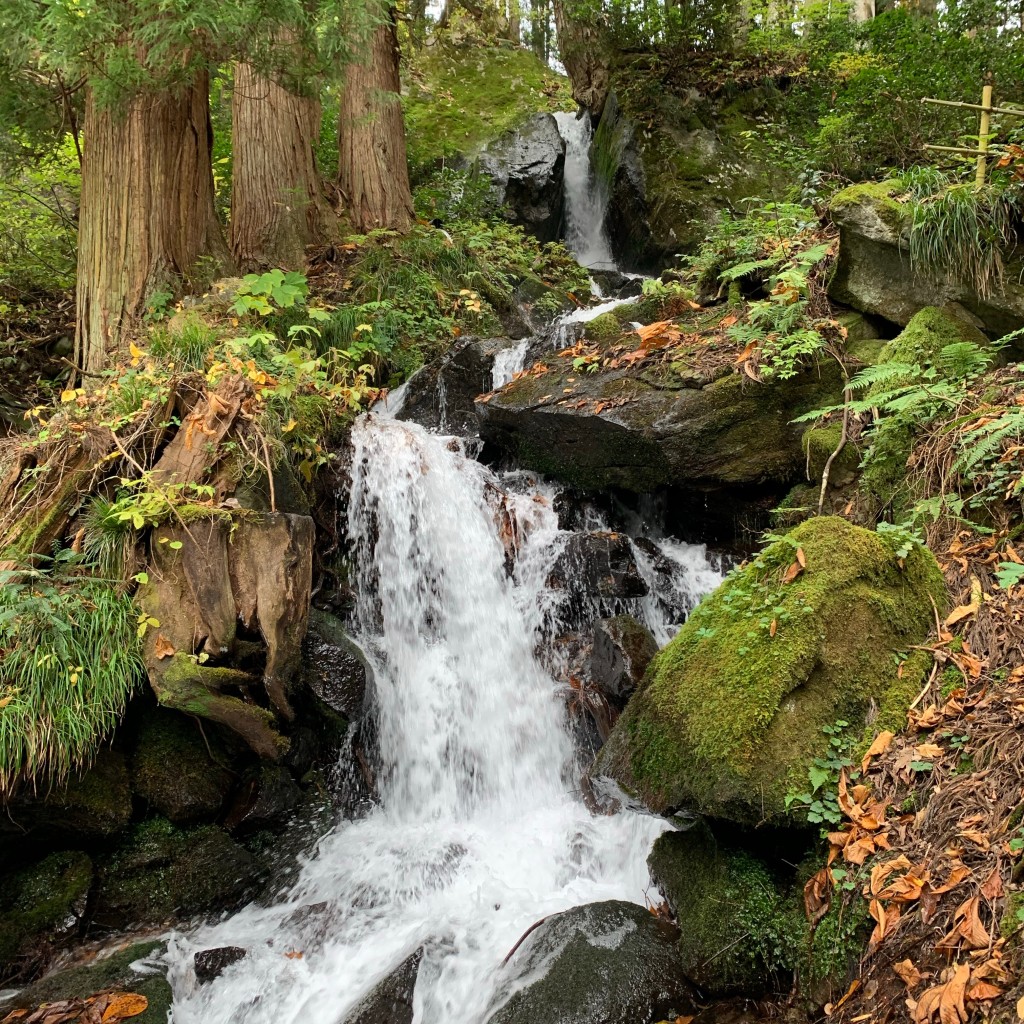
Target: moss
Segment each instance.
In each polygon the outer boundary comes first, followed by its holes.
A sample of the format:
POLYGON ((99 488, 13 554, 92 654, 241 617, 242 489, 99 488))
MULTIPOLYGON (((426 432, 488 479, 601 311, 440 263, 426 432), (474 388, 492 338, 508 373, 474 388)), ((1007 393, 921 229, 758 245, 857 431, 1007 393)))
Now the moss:
MULTIPOLYGON (((820 480, 826 464, 838 447, 842 436, 842 424, 837 422, 822 426, 813 426, 807 429, 802 436, 801 444, 812 479, 820 480)), ((857 473, 861 457, 857 444, 848 440, 833 462, 830 471, 830 483, 840 486, 850 481, 857 473)))
POLYGON ((46 818, 58 821, 63 829, 89 836, 104 836, 113 834, 124 828, 131 819, 131 794, 126 764, 122 754, 113 750, 103 750, 97 757, 92 767, 60 789, 54 791, 45 798, 44 809, 46 818))
POLYGON ((475 155, 488 142, 520 126, 536 112, 572 109, 573 104, 566 79, 554 73, 530 51, 519 47, 452 46, 443 44, 419 50, 412 60, 412 72, 408 77, 408 93, 403 97, 409 161, 414 173, 434 166, 447 158, 475 155))
POLYGON ((29 952, 32 945, 46 940, 54 930, 65 931, 68 920, 81 914, 93 879, 93 866, 88 856, 80 852, 61 852, 52 854, 33 867, 19 872, 7 879, 0 897, 0 977, 11 976, 16 958, 29 952))
POLYGON ((863 954, 873 923, 868 914, 868 902, 855 893, 848 903, 838 898, 834 898, 829 910, 816 927, 809 948, 809 954, 802 963, 800 972, 802 989, 813 996, 819 1004, 833 1002, 847 990, 850 975, 863 954))
POLYGON ((143 1013, 132 1018, 133 1024, 166 1024, 172 1000, 172 991, 163 974, 138 974, 131 966, 134 962, 155 956, 164 944, 160 940, 134 944, 119 952, 86 966, 79 966, 57 972, 21 991, 7 1003, 0 1003, 0 1013, 16 1008, 35 1008, 41 1004, 86 998, 96 993, 112 989, 131 991, 146 996, 149 1005, 143 1013))
POLYGON ((1008 894, 999 927, 1001 936, 1005 939, 1009 939, 1018 932, 1024 922, 1024 891, 1013 891, 1008 894))
POLYGON ((681 933, 679 946, 684 974, 702 990, 715 996, 738 992, 752 996, 771 987, 774 980, 796 968, 806 941, 806 927, 798 901, 781 886, 766 865, 748 853, 722 847, 705 826, 698 826, 687 831, 666 833, 657 840, 648 861, 651 873, 679 920, 681 933))
POLYGON ((772 513, 772 525, 776 528, 789 529, 806 520, 816 513, 821 488, 808 483, 801 483, 793 487, 772 513))
POLYGON ((608 341, 619 337, 623 331, 622 325, 616 316, 609 312, 596 317, 585 324, 584 331, 584 337, 588 340, 593 342, 608 341))
POLYGON ((917 547, 901 568, 894 554, 876 534, 836 517, 820 517, 804 523, 763 551, 752 563, 734 574, 696 609, 675 639, 663 650, 648 671, 645 688, 633 698, 600 756, 599 765, 659 810, 686 805, 738 822, 755 823, 783 816, 785 792, 805 779, 811 761, 825 752, 822 728, 838 719, 864 721, 870 705, 880 706, 888 721, 903 713, 920 684, 922 664, 909 660, 898 680, 893 654, 923 641, 933 621, 931 598, 941 607, 945 600, 945 583, 931 553, 917 547), (788 584, 782 580, 800 549, 807 567, 788 584))
POLYGON ((838 192, 831 201, 829 210, 834 219, 841 221, 853 209, 860 206, 870 206, 876 213, 881 221, 895 233, 899 233, 908 222, 908 213, 906 205, 894 198, 902 189, 897 181, 884 181, 882 182, 865 182, 852 185, 838 192))

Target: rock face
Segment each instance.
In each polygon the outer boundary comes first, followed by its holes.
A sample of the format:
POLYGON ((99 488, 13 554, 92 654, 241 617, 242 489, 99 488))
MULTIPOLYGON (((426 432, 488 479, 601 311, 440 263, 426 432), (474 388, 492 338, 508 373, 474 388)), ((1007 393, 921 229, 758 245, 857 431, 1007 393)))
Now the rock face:
POLYGON ((413 1024, 413 995, 423 951, 419 949, 411 955, 377 985, 339 1024, 413 1024))
POLYGON ((645 596, 648 588, 639 572, 627 535, 618 533, 598 531, 574 534, 570 537, 549 576, 548 584, 551 588, 566 591, 573 595, 584 595, 598 599, 625 599, 645 596))
POLYGON ((592 491, 619 488, 642 494, 667 485, 710 491, 739 487, 784 486, 802 474, 801 429, 790 422, 803 412, 832 403, 842 393, 838 367, 827 365, 807 369, 788 381, 757 383, 724 366, 708 377, 695 373, 665 379, 623 368, 576 375, 569 360, 554 357, 545 373, 526 375, 478 402, 481 437, 514 455, 520 464, 592 491))
POLYGON ((783 817, 787 791, 804 792, 808 787, 807 771, 814 758, 826 754, 828 738, 821 730, 841 719, 850 722, 853 736, 858 737, 870 708, 876 708, 875 729, 900 728, 910 701, 918 693, 927 661, 917 652, 905 661, 899 676, 894 655, 923 642, 935 620, 931 600, 941 609, 946 596, 943 578, 930 552, 918 546, 901 562, 878 535, 833 516, 808 521, 769 547, 698 606, 674 640, 657 657, 596 760, 592 775, 611 777, 658 813, 684 807, 750 826, 783 817))
POLYGON ((307 633, 302 645, 303 659, 302 677, 316 697, 332 710, 349 719, 357 717, 362 710, 367 686, 372 680, 371 671, 362 651, 349 637, 341 621, 329 613, 316 608, 311 608, 307 633))
POLYGON ((856 184, 838 193, 832 201, 829 214, 840 230, 840 255, 829 289, 830 298, 865 313, 876 315, 903 326, 924 308, 956 301, 972 313, 995 335, 1006 334, 1024 325, 1024 286, 1021 282, 1024 261, 1019 258, 1008 261, 1004 287, 989 295, 980 295, 972 284, 962 277, 938 277, 910 264, 910 216, 905 205, 897 198, 901 189, 896 182, 856 184))
POLYGON ((613 706, 621 710, 632 693, 640 684, 649 665, 658 652, 657 643, 647 628, 630 615, 620 615, 613 618, 599 620, 595 623, 590 665, 590 679, 613 706))
POLYGON ((654 119, 648 109, 640 112, 646 124, 640 130, 612 93, 606 104, 593 142, 593 164, 606 183, 610 199, 606 224, 615 254, 627 268, 655 272, 676 258, 677 253, 695 250, 723 209, 736 208, 744 197, 771 194, 768 184, 778 171, 760 145, 740 133, 759 127, 754 115, 763 103, 759 95, 741 93, 724 107, 691 90, 681 97, 667 90, 660 95, 654 119))
POLYGON ((706 826, 699 824, 687 831, 665 833, 657 840, 648 861, 653 879, 680 923, 679 951, 685 975, 704 993, 717 996, 740 993, 749 997, 768 990, 785 974, 798 968, 808 937, 799 899, 785 892, 766 865, 749 854, 722 847, 706 826))
POLYGON ((692 991, 684 977, 676 944, 677 930, 639 905, 610 901, 577 907, 548 918, 526 938, 505 967, 498 1008, 488 1017, 487 1024, 649 1024, 694 1012, 692 991))
POLYGON ((200 984, 204 984, 217 978, 231 965, 242 960, 247 954, 247 950, 243 947, 229 946, 198 951, 194 956, 194 968, 196 979, 200 984))
POLYGON ((563 212, 563 184, 565 148, 554 117, 550 114, 542 113, 534 116, 519 129, 489 144, 478 157, 480 168, 492 178, 501 202, 511 210, 513 220, 545 243, 559 238, 563 212))

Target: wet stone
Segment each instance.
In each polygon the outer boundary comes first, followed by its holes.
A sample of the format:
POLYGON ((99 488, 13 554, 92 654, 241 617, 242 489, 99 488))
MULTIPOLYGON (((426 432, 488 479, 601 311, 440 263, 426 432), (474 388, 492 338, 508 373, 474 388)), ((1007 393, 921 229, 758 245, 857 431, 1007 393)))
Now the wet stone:
POLYGON ((547 584, 554 589, 565 590, 604 599, 626 599, 642 597, 647 594, 648 588, 637 566, 628 537, 621 533, 599 531, 576 534, 570 538, 552 571, 547 584))
POLYGON ((410 956, 380 982, 339 1024, 413 1024, 413 995, 423 952, 421 947, 410 956))
POLYGON ((218 978, 228 967, 241 960, 246 956, 248 951, 244 947, 230 946, 198 951, 194 957, 194 967, 196 979, 201 985, 218 978))

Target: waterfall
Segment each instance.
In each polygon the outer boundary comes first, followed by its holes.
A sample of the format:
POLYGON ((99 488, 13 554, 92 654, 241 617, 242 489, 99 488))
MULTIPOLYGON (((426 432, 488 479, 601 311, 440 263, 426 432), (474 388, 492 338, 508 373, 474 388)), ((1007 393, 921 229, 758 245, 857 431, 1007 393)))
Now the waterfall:
POLYGON ((564 544, 548 489, 530 473, 495 474, 469 457, 461 442, 379 414, 366 414, 354 425, 350 532, 357 559, 357 634, 374 670, 373 710, 380 742, 379 804, 363 819, 339 823, 304 864, 297 883, 272 906, 253 905, 224 920, 172 938, 169 950, 175 1024, 343 1024, 349 1011, 384 977, 416 950, 424 950, 414 997, 415 1024, 480 1024, 487 1016, 498 966, 520 936, 539 918, 579 904, 615 898, 643 903, 649 883, 645 857, 666 822, 627 811, 611 816, 592 816, 579 798, 567 717, 551 671, 539 652, 554 632, 558 601, 545 582, 564 544), (195 950, 228 945, 245 946, 249 954, 214 981, 198 987, 190 966, 195 950))
POLYGON ((559 131, 566 145, 564 180, 565 217, 566 223, 565 242, 582 266, 594 270, 617 270, 604 224, 608 203, 607 191, 594 172, 590 156, 592 128, 589 116, 577 118, 573 113, 555 113, 559 131))

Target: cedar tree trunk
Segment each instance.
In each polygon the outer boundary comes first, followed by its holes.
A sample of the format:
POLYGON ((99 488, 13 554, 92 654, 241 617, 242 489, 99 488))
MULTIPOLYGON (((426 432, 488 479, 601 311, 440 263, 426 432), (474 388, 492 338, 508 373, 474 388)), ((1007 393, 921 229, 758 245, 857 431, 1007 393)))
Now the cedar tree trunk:
POLYGON ((583 20, 574 16, 566 10, 565 0, 554 0, 554 9, 559 55, 569 77, 574 99, 594 116, 601 114, 610 89, 610 74, 608 62, 605 56, 604 34, 601 23, 597 19, 583 20))
POLYGON ((231 268, 230 256, 215 212, 211 154, 212 133, 208 104, 208 74, 199 72, 191 85, 137 95, 122 109, 98 106, 91 92, 86 101, 77 283, 76 361, 88 373, 97 373, 110 364, 127 344, 128 333, 144 312, 148 297, 156 290, 178 291, 208 281, 231 268), (197 265, 201 257, 212 259, 212 265, 197 265))
POLYGON ((306 246, 329 239, 337 226, 337 217, 326 198, 314 154, 314 144, 320 132, 321 107, 317 98, 298 95, 243 63, 236 65, 232 103, 233 143, 232 198, 230 229, 230 245, 235 261, 243 272, 263 270, 273 266, 297 271, 304 266, 306 246))
POLYGON ((353 228, 360 233, 382 227, 405 233, 413 224, 413 209, 407 162, 404 121, 399 95, 399 49, 392 11, 387 21, 374 29, 368 45, 369 52, 366 64, 351 64, 347 67, 340 105, 338 182, 353 228))

